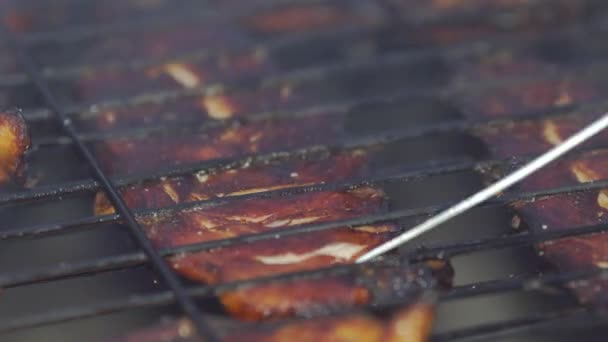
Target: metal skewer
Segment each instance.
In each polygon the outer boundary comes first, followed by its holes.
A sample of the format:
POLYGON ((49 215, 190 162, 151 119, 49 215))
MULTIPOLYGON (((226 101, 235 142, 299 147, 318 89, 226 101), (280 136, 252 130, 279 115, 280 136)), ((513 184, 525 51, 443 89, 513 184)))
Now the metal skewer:
POLYGON ((490 198, 496 195, 535 172, 579 145, 608 127, 608 113, 604 113, 602 116, 586 127, 558 145, 533 160, 524 166, 484 189, 474 194, 451 207, 445 210, 389 241, 373 249, 359 257, 355 263, 361 263, 381 255, 427 232, 446 222, 450 219, 463 213, 490 198))

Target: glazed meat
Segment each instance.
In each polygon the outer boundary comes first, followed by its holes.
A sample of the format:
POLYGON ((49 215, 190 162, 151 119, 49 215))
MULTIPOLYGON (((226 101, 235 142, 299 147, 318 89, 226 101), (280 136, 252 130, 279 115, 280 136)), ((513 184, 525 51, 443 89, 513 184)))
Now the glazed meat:
MULTIPOLYGON (((393 309, 381 316, 354 310, 349 313, 286 323, 274 324, 270 326, 255 326, 243 325, 239 327, 227 326, 212 321, 212 327, 221 334, 221 341, 264 341, 271 342, 294 341, 359 341, 363 342, 386 341, 426 341, 433 321, 436 291, 441 285, 438 280, 449 280, 451 273, 437 274, 445 271, 445 265, 435 260, 432 271, 428 265, 398 266, 375 266, 368 269, 364 268, 350 277, 360 277, 360 283, 374 284, 374 302, 391 301, 393 309)), ((188 320, 183 319, 176 322, 136 332, 118 339, 113 339, 107 342, 195 342, 201 340, 194 336, 194 328, 188 320)), ((341 310, 355 309, 347 306, 341 310)))
POLYGON ((25 155, 30 145, 30 139, 25 121, 18 110, 0 112, 0 186, 11 181, 22 182, 26 166, 25 161, 25 155))
MULTIPOLYGON (((501 158, 539 154, 558 144, 599 116, 599 113, 587 112, 541 120, 527 120, 502 123, 480 129, 476 133, 487 146, 493 156, 501 158)), ((509 117, 525 111, 551 108, 557 104, 582 102, 602 97, 606 90, 593 82, 583 78, 563 80, 558 82, 536 82, 527 86, 512 85, 501 89, 478 103, 476 109, 468 112, 472 116, 478 117, 489 116, 509 117)), ((604 190, 552 196, 514 203, 513 207, 517 216, 514 222, 522 222, 534 232, 570 229, 596 224, 608 223, 608 197, 604 190)), ((608 154, 602 149, 608 142, 608 133, 604 132, 585 144, 587 148, 596 147, 601 149, 568 157, 549 166, 529 177, 516 187, 517 191, 533 191, 583 183, 607 178, 608 154)), ((606 266, 608 238, 607 234, 597 234, 550 241, 537 245, 538 253, 564 273, 606 266)), ((603 306, 607 304, 608 282, 599 278, 567 284, 582 302, 603 306)), ((513 170, 505 168, 497 173, 503 175, 513 170)))

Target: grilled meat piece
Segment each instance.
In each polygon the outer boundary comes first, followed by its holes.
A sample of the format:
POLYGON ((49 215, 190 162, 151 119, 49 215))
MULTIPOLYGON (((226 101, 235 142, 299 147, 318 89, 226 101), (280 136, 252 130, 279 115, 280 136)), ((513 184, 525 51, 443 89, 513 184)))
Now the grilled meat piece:
MULTIPOLYGON (((239 326, 222 326, 218 323, 212 322, 212 328, 220 333, 222 341, 271 341, 275 342, 288 341, 363 341, 367 342, 380 341, 426 341, 433 322, 436 289, 441 286, 437 281, 443 277, 428 268, 430 264, 438 271, 445 270, 445 264, 435 261, 427 265, 397 266, 375 265, 371 267, 365 266, 349 276, 359 278, 360 283, 369 284, 374 290, 373 303, 392 303, 392 309, 386 310, 379 316, 357 310, 349 305, 335 308, 335 311, 324 311, 325 314, 338 313, 329 317, 319 317, 306 320, 262 326, 243 324, 239 326)), ((158 342, 162 341, 183 342, 193 342, 201 340, 194 336, 194 328, 188 320, 183 319, 176 322, 136 332, 118 339, 113 339, 107 342, 158 342)))
MULTIPOLYGON (((174 92, 180 89, 200 88, 239 77, 259 75, 273 70, 262 50, 251 49, 229 55, 225 54, 212 54, 208 56, 193 58, 183 58, 187 61, 170 61, 127 70, 119 68, 85 75, 78 80, 78 96, 81 101, 92 102, 113 98, 125 98, 148 92, 174 92)), ((132 36, 114 38, 101 42, 83 54, 82 62, 103 63, 104 59, 117 58, 117 51, 123 59, 135 58, 145 56, 168 59, 169 56, 178 56, 192 50, 192 46, 204 46, 209 49, 219 49, 223 46, 240 46, 244 45, 242 36, 227 27, 218 28, 213 26, 227 26, 217 22, 213 25, 207 25, 203 27, 199 24, 182 25, 169 31, 147 33, 134 40, 132 36)))
POLYGON ((169 130, 139 138, 113 138, 98 145, 99 155, 107 171, 113 174, 125 174, 185 163, 271 152, 280 149, 294 149, 319 144, 327 144, 345 137, 343 126, 345 115, 333 115, 331 116, 321 116, 298 119, 277 119, 218 127, 211 127, 199 132, 192 132, 192 128, 186 128, 186 132, 176 132, 169 130))
POLYGON ((469 95, 465 93, 458 101, 461 107, 472 117, 505 117, 529 114, 555 107, 562 107, 578 103, 582 103, 599 100, 605 97, 608 93, 605 89, 606 81, 596 80, 575 75, 556 76, 558 77, 546 77, 542 80, 514 82, 514 84, 490 87, 486 90, 469 95))
MULTIPOLYGON (((224 239, 305 224, 346 219, 383 212, 386 208, 385 196, 381 190, 369 187, 344 191, 327 191, 294 195, 286 198, 256 198, 209 207, 204 206, 181 212, 141 217, 140 221, 150 237, 159 248, 224 239)), ((313 269, 337 263, 350 262, 360 254, 392 237, 398 231, 392 223, 350 228, 342 228, 284 237, 279 240, 268 240, 172 257, 172 265, 177 271, 192 279, 214 284, 248 279, 282 273, 313 269)), ((211 198, 225 197, 349 178, 367 173, 367 154, 360 149, 351 152, 316 160, 298 160, 285 164, 260 165, 208 174, 198 174, 185 177, 179 177, 128 188, 123 193, 128 205, 137 208, 147 208, 211 198)), ((284 284, 252 287, 220 295, 221 299, 229 311, 238 317, 250 319, 306 313, 322 304, 341 303, 364 303, 369 296, 347 279, 304 281, 289 286, 284 284), (325 291, 317 291, 320 286, 325 291)), ((100 196, 96 202, 96 213, 107 213, 112 209, 105 198, 100 196)))
MULTIPOLYGON (((578 228, 591 225, 608 223, 608 193, 605 189, 568 194, 564 194, 515 203, 514 208, 529 228, 537 232, 578 228)), ((539 173, 528 178, 517 187, 521 191, 535 191, 607 179, 608 154, 603 148, 563 159, 549 166, 539 173)), ((608 266, 608 255, 606 247, 608 243, 608 235, 602 233, 561 239, 542 243, 537 246, 540 254, 562 271, 573 272, 596 267, 602 268, 608 266)), ((535 139, 541 140, 534 146, 540 148, 547 148, 558 143, 586 125, 592 117, 578 117, 528 124, 523 130, 531 135, 546 131, 551 132, 537 135, 535 139)), ((582 302, 604 307, 608 306, 608 282, 600 278, 592 279, 568 284, 582 302)), ((530 141, 522 131, 522 137, 514 139, 505 144, 505 139, 498 139, 494 146, 504 153, 508 153, 526 149, 530 141)), ((608 141, 608 134, 604 133, 588 143, 605 146, 608 141)), ((495 135, 484 137, 490 143, 495 135)), ((521 125, 516 124, 511 128, 515 130, 521 125)), ((504 170, 505 173, 512 170, 504 170)))
MULTIPOLYGON (((476 133, 485 143, 493 156, 502 158, 539 154, 558 144, 591 122, 598 114, 563 115, 543 120, 527 120, 502 123, 480 129, 476 133)), ((561 103, 574 103, 602 97, 605 92, 604 88, 584 78, 574 79, 557 82, 546 81, 532 83, 532 87, 512 85, 498 91, 477 104, 477 109, 466 112, 472 117, 495 116, 504 117, 515 116, 522 111, 545 110, 561 103)), ((569 229, 608 222, 608 192, 601 190, 552 196, 514 203, 513 208, 522 222, 534 232, 569 229)), ((593 181, 607 178, 608 154, 600 150, 563 159, 532 175, 516 186, 517 191, 534 191, 593 181)), ((607 266, 607 257, 608 236, 603 233, 585 236, 567 238, 541 243, 536 246, 540 254, 561 271, 567 272, 607 266)), ((608 282, 598 278, 568 284, 581 302, 602 306, 608 305, 608 282)), ((586 147, 605 146, 608 141, 608 133, 604 132, 587 143, 586 147)), ((499 176, 506 174, 519 165, 499 171, 499 176)))
POLYGON ((110 23, 123 22, 127 20, 132 20, 134 16, 158 15, 160 11, 175 10, 183 10, 193 3, 189 1, 177 2, 163 0, 127 0, 118 2, 85 2, 77 3, 71 2, 37 3, 17 1, 12 3, 5 19, 6 24, 13 30, 19 32, 46 32, 85 25, 100 24, 108 25, 110 23))
POLYGON ((22 182, 26 166, 25 161, 25 156, 30 144, 30 139, 25 121, 18 110, 4 111, 0 113, 0 185, 4 184, 10 181, 22 182))
MULTIPOLYGON (((179 202, 181 203, 250 194, 272 190, 284 189, 328 182, 343 181, 368 175, 370 171, 369 154, 374 152, 374 149, 354 149, 354 150, 331 154, 324 152, 308 155, 306 159, 292 159, 287 161, 277 160, 270 160, 252 165, 249 161, 245 161, 240 167, 236 167, 229 170, 211 170, 194 173, 189 175, 166 178, 161 181, 152 181, 126 187, 121 191, 122 195, 129 207, 138 209, 166 207, 179 202)), ((96 196, 95 207, 95 213, 100 214, 113 213, 113 207, 102 192, 96 196)))

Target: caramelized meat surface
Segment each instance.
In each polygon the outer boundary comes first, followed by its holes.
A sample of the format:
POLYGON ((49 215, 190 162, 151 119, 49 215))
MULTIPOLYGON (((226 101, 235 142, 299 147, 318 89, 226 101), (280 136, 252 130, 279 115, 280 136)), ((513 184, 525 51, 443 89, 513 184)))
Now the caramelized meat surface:
POLYGON ((28 134, 28 130, 25 122, 19 111, 4 111, 0 113, 0 186, 5 183, 12 181, 20 182, 23 178, 26 166, 24 158, 27 151, 30 145, 30 138, 28 134))
MULTIPOLYGON (((577 228, 608 223, 608 190, 600 190, 563 194, 516 203, 514 207, 527 226, 534 231, 542 232, 577 228)), ((566 158, 545 169, 537 175, 531 176, 518 187, 522 191, 534 191, 608 179, 608 154, 606 150, 600 149, 566 158)), ((591 269, 595 267, 604 268, 608 267, 608 236, 604 233, 579 236, 544 242, 537 246, 539 254, 556 266, 560 271, 571 272, 591 269)), ((604 307, 608 306, 608 282, 600 277, 567 284, 582 302, 604 307)))
MULTIPOLYGON (((357 310, 350 305, 335 308, 338 312, 346 310, 350 313, 320 317, 299 321, 260 326, 242 325, 238 327, 227 327, 212 323, 214 330, 219 332, 222 341, 266 341, 270 342, 293 341, 360 341, 364 342, 385 341, 426 341, 430 332, 434 316, 435 294, 439 285, 438 280, 443 277, 435 272, 445 268, 445 264, 435 262, 436 271, 432 271, 426 265, 376 266, 368 269, 364 268, 349 276, 359 278, 361 284, 370 284, 373 290, 373 301, 377 303, 392 302, 391 308, 379 316, 357 310)), ((162 341, 183 342, 194 342, 199 340, 194 334, 194 328, 188 320, 183 319, 176 322, 132 333, 121 338, 108 341, 115 342, 158 342, 162 341)))
POLYGON ((173 132, 169 129, 165 132, 157 134, 152 134, 142 138, 111 139, 98 146, 99 154, 107 170, 113 174, 125 174, 186 163, 214 159, 233 157, 291 149, 295 149, 318 144, 328 144, 345 136, 343 129, 345 117, 341 115, 311 117, 302 119, 278 119, 240 124, 232 124, 227 127, 211 127, 199 132, 195 131, 173 132))
MULTIPOLYGON (((528 120, 502 123, 478 130, 477 134, 487 145, 493 156, 504 158, 515 156, 539 154, 558 144, 582 128, 600 114, 578 113, 577 115, 561 116, 543 120, 528 120)), ((534 232, 570 229, 597 224, 608 224, 608 194, 605 190, 563 194, 514 203, 513 207, 521 221, 534 232)), ((478 103, 475 111, 469 112, 471 116, 512 116, 523 111, 546 109, 560 103, 575 103, 601 97, 606 90, 594 83, 579 79, 573 79, 551 84, 547 82, 534 84, 534 88, 513 86, 504 89, 478 103)), ((516 187, 516 191, 534 191, 578 184, 608 178, 608 155, 604 149, 563 158, 528 178, 516 187)), ((537 245, 538 253, 562 272, 573 272, 591 268, 608 266, 608 236, 602 233, 549 241, 537 245)), ((608 304, 608 282, 598 278, 568 284, 581 302, 602 306, 608 304)), ((587 143, 585 147, 606 146, 608 134, 603 132, 587 143)), ((508 168, 499 173, 504 174, 513 170, 508 168)))
MULTIPOLYGON (((140 221, 158 248, 225 239, 306 224, 340 220, 381 213, 386 209, 386 197, 380 189, 369 187, 355 189, 342 191, 326 191, 293 195, 288 197, 254 198, 207 207, 203 206, 180 212, 141 217, 140 221)), ((261 241, 173 257, 171 263, 178 272, 192 279, 214 284, 249 279, 283 273, 315 269, 338 263, 350 262, 362 253, 394 236, 398 230, 393 224, 388 223, 358 227, 316 231, 301 235, 261 241)), ((255 166, 209 174, 198 174, 185 177, 179 177, 128 188, 123 191, 129 207, 147 208, 212 198, 219 198, 348 178, 367 173, 367 154, 361 150, 350 152, 315 160, 255 166)), ((234 315, 248 319, 259 319, 264 317, 302 314, 316 307, 333 303, 364 303, 368 298, 366 292, 360 290, 349 278, 303 281, 293 284, 257 286, 223 294, 220 299, 234 315)), ((96 202, 96 213, 106 213, 112 210, 105 198, 99 196, 96 202)))

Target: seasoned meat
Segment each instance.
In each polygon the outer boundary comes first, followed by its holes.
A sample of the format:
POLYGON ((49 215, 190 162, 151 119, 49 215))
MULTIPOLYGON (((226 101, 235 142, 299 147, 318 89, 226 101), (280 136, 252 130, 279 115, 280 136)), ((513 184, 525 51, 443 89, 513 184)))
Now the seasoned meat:
MULTIPOLYGON (((502 123, 478 130, 476 134, 485 142, 493 156, 502 158, 539 154, 558 144, 598 117, 598 113, 581 113, 577 115, 563 116, 542 120, 530 120, 502 123)), ((515 203, 513 207, 519 219, 514 222, 521 221, 534 232, 569 229, 608 222, 608 196, 605 190, 557 195, 515 203)), ((584 79, 573 79, 552 83, 548 82, 535 83, 533 88, 513 85, 487 97, 477 104, 476 110, 468 112, 472 116, 513 116, 522 111, 545 109, 562 102, 573 103, 603 96, 604 88, 584 79)), ((516 186, 516 191, 535 191, 588 182, 607 178, 608 155, 604 149, 568 157, 545 168, 516 186)), ((538 253, 562 272, 572 272, 595 267, 605 267, 607 259, 608 234, 594 234, 545 242, 537 245, 538 253)), ((608 282, 598 278, 568 284, 582 302, 603 306, 608 305, 608 282)), ((606 147, 608 133, 604 132, 587 143, 586 147, 601 146, 606 147)), ((499 175, 513 170, 506 167, 499 175)))
MULTIPOLYGON (((243 325, 239 327, 226 327, 219 323, 211 325, 215 331, 224 332, 220 333, 222 341, 266 341, 270 342, 295 341, 360 341, 364 342, 385 341, 426 341, 433 323, 436 290, 440 285, 437 281, 439 276, 424 265, 407 266, 376 266, 361 270, 350 276, 360 277, 361 283, 374 284, 374 302, 393 302, 392 309, 380 316, 360 311, 348 306, 336 308, 340 312, 348 309, 349 313, 292 322, 275 324, 268 326, 257 326, 243 325), (405 304, 394 305, 396 302, 405 304)), ((113 339, 107 342, 194 342, 200 340, 194 336, 194 328, 188 320, 184 319, 178 321, 132 333, 121 338, 113 339)), ((445 269, 445 265, 434 261, 436 270, 445 269)))
POLYGON ((4 111, 0 113, 0 186, 10 181, 22 182, 26 166, 24 158, 27 151, 30 145, 30 139, 25 121, 18 110, 4 111))

